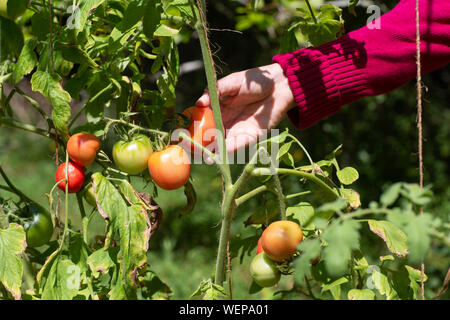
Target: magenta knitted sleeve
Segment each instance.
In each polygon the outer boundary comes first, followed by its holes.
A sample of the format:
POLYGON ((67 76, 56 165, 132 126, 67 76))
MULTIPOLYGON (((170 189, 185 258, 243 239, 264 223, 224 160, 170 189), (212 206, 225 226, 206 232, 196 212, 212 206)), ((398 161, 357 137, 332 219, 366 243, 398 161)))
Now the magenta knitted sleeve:
MULTIPOLYGON (((287 113, 297 128, 305 129, 318 121, 339 111, 342 106, 366 96, 372 96, 388 92, 415 78, 416 74, 416 45, 415 0, 403 0, 392 10, 379 18, 379 28, 373 28, 369 25, 346 35, 334 41, 315 47, 300 49, 290 53, 275 56, 272 61, 280 64, 289 80, 290 86, 298 106, 287 113)), ((450 0, 420 0, 420 17, 421 45, 423 73, 429 72, 450 62, 450 0)))

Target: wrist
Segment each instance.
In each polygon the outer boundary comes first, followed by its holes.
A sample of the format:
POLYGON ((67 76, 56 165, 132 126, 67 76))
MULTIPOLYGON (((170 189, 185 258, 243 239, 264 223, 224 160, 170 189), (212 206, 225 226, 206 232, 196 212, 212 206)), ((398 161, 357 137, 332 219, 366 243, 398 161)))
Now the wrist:
POLYGON ((272 64, 268 66, 274 82, 274 92, 273 94, 277 101, 280 101, 283 106, 285 113, 296 106, 295 98, 290 86, 288 77, 286 76, 284 71, 280 64, 276 63, 272 64))

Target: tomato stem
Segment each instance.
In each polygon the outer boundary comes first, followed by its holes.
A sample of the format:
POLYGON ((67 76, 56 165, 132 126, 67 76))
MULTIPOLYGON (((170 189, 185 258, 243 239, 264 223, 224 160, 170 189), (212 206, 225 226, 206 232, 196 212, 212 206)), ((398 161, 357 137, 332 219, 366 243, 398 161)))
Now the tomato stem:
POLYGON ((268 175, 281 174, 296 175, 311 181, 313 182, 335 199, 340 198, 339 194, 319 178, 313 174, 302 171, 291 169, 281 168, 275 169, 275 172, 268 168, 256 168, 252 171, 252 175, 257 176, 263 176, 268 175))
POLYGON ((282 188, 278 174, 274 174, 276 175, 273 175, 273 179, 275 187, 276 193, 279 203, 280 212, 281 218, 282 220, 286 220, 286 210, 285 197, 284 197, 282 188))

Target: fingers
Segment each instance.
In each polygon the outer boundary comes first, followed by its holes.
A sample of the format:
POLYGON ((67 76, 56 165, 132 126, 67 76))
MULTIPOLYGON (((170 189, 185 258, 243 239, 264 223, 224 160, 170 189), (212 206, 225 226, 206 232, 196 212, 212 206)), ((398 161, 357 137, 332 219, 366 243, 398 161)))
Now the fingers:
MULTIPOLYGON (((217 83, 219 98, 221 103, 225 103, 232 97, 237 96, 240 90, 243 80, 242 81, 243 73, 241 72, 236 72, 225 77, 219 80, 217 83)), ((211 104, 211 99, 209 93, 206 89, 202 96, 196 101, 196 106, 201 107, 209 107, 211 104)))

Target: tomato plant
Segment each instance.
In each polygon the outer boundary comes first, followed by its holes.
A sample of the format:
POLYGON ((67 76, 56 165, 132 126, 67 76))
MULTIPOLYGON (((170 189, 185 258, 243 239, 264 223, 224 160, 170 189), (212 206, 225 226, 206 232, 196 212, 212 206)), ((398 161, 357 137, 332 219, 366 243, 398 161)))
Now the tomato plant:
MULTIPOLYGON (((360 174, 350 163, 356 156, 370 163, 369 150, 351 145, 342 159, 343 145, 333 148, 340 136, 327 125, 317 129, 321 136, 313 142, 324 147, 310 151, 291 130, 282 130, 245 151, 245 162, 234 165, 232 155, 226 154, 226 125, 231 115, 221 115, 227 95, 221 95, 217 83, 206 13, 205 1, 129 0, 102 0, 80 1, 68 11, 67 1, 27 1, 0 0, 0 128, 36 137, 12 142, 7 134, 0 135, 4 147, 19 146, 14 152, 0 154, 5 170, 0 166, 0 252, 5 261, 17 262, 14 268, 0 266, 0 299, 133 299, 168 299, 174 296, 206 299, 275 297, 282 299, 418 299, 421 286, 430 285, 425 293, 428 298, 436 289, 438 268, 421 271, 421 261, 442 254, 434 249, 448 247, 448 222, 431 212, 432 188, 404 182, 392 183, 378 196, 374 186, 370 191, 377 197, 370 202, 358 193, 360 174), (202 58, 211 104, 208 108, 190 107, 183 112, 188 133, 181 137, 212 158, 215 168, 208 171, 206 164, 192 165, 188 154, 172 140, 180 123, 176 112, 195 98, 185 94, 204 90, 205 83, 196 84, 187 73, 202 58), (26 162, 34 168, 13 169, 20 150, 27 150, 26 162), (79 269, 79 285, 69 287, 67 270, 79 269), (40 151, 41 161, 25 146, 40 145, 46 139, 40 151), (179 48, 197 48, 188 41, 199 42, 201 51, 179 53, 179 48), (76 194, 76 203, 65 191, 66 162, 68 158, 68 192, 76 194), (201 271, 203 280, 193 294, 192 283, 201 271), (56 164, 56 182, 44 173, 56 164), (47 189, 37 196, 32 179, 47 189), (24 206, 31 207, 31 217, 23 217, 20 213, 24 206), (215 154, 205 147, 217 141, 215 154), (33 173, 13 182, 11 176, 33 173), (367 286, 374 278, 383 280, 371 287, 367 286), (49 212, 36 203, 48 202, 49 212), (30 9, 17 20, 28 3, 30 9), (273 161, 264 163, 261 154, 273 161), (53 227, 58 234, 52 242, 53 227), (169 191, 161 194, 156 186, 169 191), (194 260, 191 269, 184 267, 194 260)), ((236 12, 236 28, 243 31, 255 25, 254 31, 271 28, 271 36, 263 41, 270 53, 291 51, 302 46, 315 46, 333 39, 344 30, 343 9, 332 4, 308 6, 309 1, 235 1, 231 3, 216 1, 208 4, 229 9, 227 17, 236 12), (273 17, 286 17, 275 23, 273 17)), ((257 126, 264 126, 265 112, 261 113, 257 126)), ((358 1, 350 1, 352 9, 358 1)))
POLYGON ((280 262, 291 257, 297 252, 297 245, 303 240, 303 234, 301 228, 297 223, 290 221, 276 221, 269 225, 264 231, 261 237, 261 246, 263 250, 272 260, 280 262))
POLYGON ((53 223, 51 219, 50 214, 46 210, 39 206, 35 205, 30 205, 27 209, 26 215, 32 219, 24 225, 24 229, 26 233, 26 239, 28 247, 39 247, 43 245, 48 243, 51 238, 53 234, 53 223))
POLYGON ((81 132, 83 133, 78 133, 71 136, 67 143, 67 151, 69 156, 72 161, 80 166, 87 166, 93 163, 96 157, 98 151, 100 147, 100 141, 95 135, 88 133, 81 132))
MULTIPOLYGON (((84 182, 85 176, 85 172, 83 167, 81 167, 75 163, 69 161, 67 164, 68 176, 67 181, 68 179, 68 193, 75 193, 81 190, 84 182)), ((62 163, 57 167, 56 174, 56 181, 59 182, 58 186, 61 190, 65 191, 66 185, 66 163, 62 163)))
POLYGON ((256 255, 253 259, 250 265, 250 273, 253 279, 259 286, 264 287, 269 287, 273 286, 279 282, 281 275, 280 271, 277 268, 275 263, 263 252, 256 255))
POLYGON ((161 150, 153 153, 148 160, 148 169, 153 180, 158 186, 166 190, 172 190, 180 188, 186 184, 190 175, 190 161, 189 157, 182 147, 175 145, 171 145, 161 150))
POLYGON ((151 143, 148 137, 142 134, 138 134, 133 136, 129 141, 121 140, 116 143, 113 148, 113 155, 114 161, 118 168, 123 171, 130 174, 139 174, 147 168, 147 162, 149 158, 153 151, 151 143))

